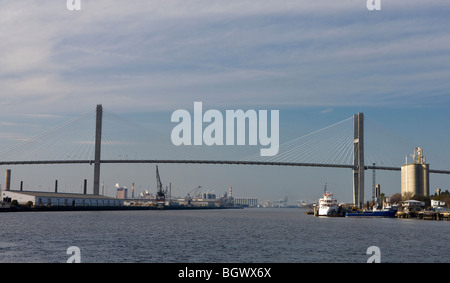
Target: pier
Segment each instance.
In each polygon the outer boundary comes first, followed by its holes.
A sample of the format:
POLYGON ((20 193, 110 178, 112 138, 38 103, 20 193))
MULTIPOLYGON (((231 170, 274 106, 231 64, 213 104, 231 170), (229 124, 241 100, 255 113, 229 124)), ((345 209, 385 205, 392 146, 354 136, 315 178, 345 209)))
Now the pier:
POLYGON ((399 211, 395 214, 397 218, 410 219, 414 218, 424 220, 435 220, 450 221, 450 211, 438 212, 440 211, 428 211, 424 210, 422 211, 399 211))

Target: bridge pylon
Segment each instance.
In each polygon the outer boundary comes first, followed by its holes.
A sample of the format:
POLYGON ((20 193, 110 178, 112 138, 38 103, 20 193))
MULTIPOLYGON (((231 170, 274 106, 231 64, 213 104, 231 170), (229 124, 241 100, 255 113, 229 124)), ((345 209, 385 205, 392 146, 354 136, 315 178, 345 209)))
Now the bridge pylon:
POLYGON ((96 124, 95 145, 95 150, 94 171, 94 172, 93 195, 99 195, 100 179, 100 174, 101 152, 101 147, 102 125, 102 119, 103 113, 102 106, 103 105, 99 104, 96 109, 96 124))
POLYGON ((361 208, 364 203, 364 172, 365 168, 364 163, 364 117, 363 113, 358 113, 353 116, 354 131, 353 154, 353 204, 358 207, 361 208))

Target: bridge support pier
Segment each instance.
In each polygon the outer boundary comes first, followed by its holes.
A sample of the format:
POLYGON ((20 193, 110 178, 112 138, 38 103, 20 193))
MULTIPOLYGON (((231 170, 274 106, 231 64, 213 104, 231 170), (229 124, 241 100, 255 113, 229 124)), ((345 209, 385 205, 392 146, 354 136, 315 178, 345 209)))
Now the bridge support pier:
POLYGON ((353 165, 353 204, 358 207, 361 208, 364 203, 364 172, 365 168, 364 163, 364 118, 363 113, 358 113, 353 116, 354 128, 354 134, 353 165))
POLYGON ((94 175, 93 194, 95 195, 99 195, 100 179, 100 172, 101 150, 101 146, 102 124, 102 106, 100 103, 98 106, 97 104, 96 115, 96 124, 95 145, 95 150, 94 171, 94 175))

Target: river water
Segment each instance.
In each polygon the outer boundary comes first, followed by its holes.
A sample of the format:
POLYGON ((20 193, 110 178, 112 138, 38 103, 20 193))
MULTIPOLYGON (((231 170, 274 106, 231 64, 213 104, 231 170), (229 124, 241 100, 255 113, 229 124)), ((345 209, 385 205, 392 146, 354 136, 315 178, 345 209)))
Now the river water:
POLYGON ((78 247, 81 262, 105 262, 222 263, 286 263, 309 262, 349 262, 364 263, 372 256, 366 250, 373 245, 379 248, 380 262, 450 262, 450 221, 431 221, 411 219, 365 218, 323 218, 304 214, 305 210, 297 209, 250 209, 214 210, 129 211, 39 212, 0 213, 0 262, 65 262, 72 256, 67 254, 67 249, 72 246, 78 247))

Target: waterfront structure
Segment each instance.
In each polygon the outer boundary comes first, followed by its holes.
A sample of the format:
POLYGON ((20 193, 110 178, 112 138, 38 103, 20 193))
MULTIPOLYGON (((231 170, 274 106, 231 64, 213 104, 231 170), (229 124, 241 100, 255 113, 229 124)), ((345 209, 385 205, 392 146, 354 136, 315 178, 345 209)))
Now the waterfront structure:
POLYGON ((145 190, 139 194, 139 199, 143 199, 147 200, 156 198, 147 190, 145 190))
POLYGON ((49 206, 84 206, 82 207, 91 206, 123 206, 123 200, 97 195, 84 194, 64 193, 46 192, 24 191, 5 191, 2 192, 2 199, 8 201, 8 202, 16 200, 21 205, 26 205, 31 204, 36 207, 49 206))
POLYGON ((445 209, 445 202, 440 200, 431 200, 431 205, 433 209, 445 209))
POLYGON ((425 206, 425 202, 423 201, 411 200, 407 200, 405 201, 401 201, 402 206, 404 209, 408 209, 410 211, 418 211, 424 208, 425 206))
POLYGON ((201 194, 201 198, 204 200, 216 200, 216 194, 213 192, 208 191, 208 192, 203 193, 201 194))
POLYGON ((128 189, 125 187, 120 186, 117 182, 116 187, 117 188, 116 195, 116 199, 127 199, 128 197, 127 192, 128 194, 128 189))
POLYGON ((234 204, 237 205, 252 207, 256 207, 258 204, 258 200, 257 198, 249 197, 234 197, 234 204))
POLYGON ((188 199, 184 198, 180 198, 175 200, 171 204, 176 206, 195 207, 214 207, 222 205, 215 199, 211 199, 193 198, 188 199))
POLYGON ((417 196, 429 196, 429 164, 426 163, 426 160, 423 154, 423 150, 419 147, 414 149, 413 160, 411 163, 408 163, 406 157, 406 164, 401 167, 401 192, 402 196, 410 197, 417 196))

